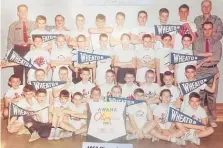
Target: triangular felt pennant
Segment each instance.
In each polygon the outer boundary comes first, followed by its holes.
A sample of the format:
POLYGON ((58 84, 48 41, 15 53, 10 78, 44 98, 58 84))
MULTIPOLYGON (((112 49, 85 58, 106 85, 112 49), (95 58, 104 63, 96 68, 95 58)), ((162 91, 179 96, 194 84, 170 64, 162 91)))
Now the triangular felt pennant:
POLYGON ((32 34, 32 39, 33 39, 37 36, 41 36, 44 43, 45 42, 46 42, 56 39, 56 36, 59 34, 32 34))
POLYGON ((175 64, 187 62, 194 61, 196 61, 204 59, 206 57, 200 56, 189 55, 185 54, 175 53, 171 52, 169 58, 170 56, 170 64, 175 64))
POLYGON ((85 52, 78 51, 77 54, 78 64, 88 63, 91 62, 103 60, 110 58, 110 56, 104 55, 96 54, 85 52))
POLYGON ((10 103, 10 110, 9 108, 10 112, 10 117, 15 116, 20 116, 29 115, 33 115, 33 114, 47 108, 49 107, 45 107, 39 110, 35 111, 29 111, 22 108, 18 106, 13 103, 10 103))
POLYGON ((204 124, 197 120, 192 118, 192 117, 189 116, 171 107, 169 108, 168 117, 168 121, 170 122, 174 122, 186 124, 197 125, 201 125, 203 126, 204 124))
POLYGON ((27 67, 33 69, 38 69, 36 67, 27 60, 19 55, 16 51, 15 52, 13 48, 8 55, 7 58, 9 61, 19 64, 25 67, 27 67))
POLYGON ((182 95, 185 95, 191 92, 202 85, 210 80, 214 77, 214 75, 210 75, 212 76, 205 77, 194 81, 184 82, 179 83, 180 89, 182 95))
POLYGON ((67 83, 64 81, 31 81, 31 85, 33 86, 35 90, 37 90, 41 88, 45 89, 49 89, 54 87, 67 83))
POLYGON ((126 102, 127 106, 141 103, 146 102, 143 100, 135 100, 124 98, 109 97, 107 97, 107 102, 126 102))
POLYGON ((178 31, 181 27, 183 25, 154 25, 155 31, 155 35, 161 36, 166 33, 170 33, 175 31, 179 32, 178 31))

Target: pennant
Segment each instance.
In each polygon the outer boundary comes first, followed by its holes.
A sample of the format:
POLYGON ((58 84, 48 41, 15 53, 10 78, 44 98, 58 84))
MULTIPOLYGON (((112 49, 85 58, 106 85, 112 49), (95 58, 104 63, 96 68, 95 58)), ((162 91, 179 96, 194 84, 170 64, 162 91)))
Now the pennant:
POLYGON ((32 37, 33 40, 36 36, 41 36, 44 43, 45 42, 46 42, 56 39, 56 36, 59 34, 33 34, 32 37))
POLYGON ((33 69, 38 69, 36 67, 27 60, 19 55, 18 53, 13 50, 15 49, 12 49, 8 55, 7 58, 9 61, 19 64, 25 67, 27 67, 33 69))
POLYGON ((96 54, 84 52, 79 51, 77 52, 78 64, 81 64, 95 61, 104 60, 110 58, 110 56, 96 54))
POLYGON ((142 100, 132 100, 125 98, 119 98, 111 97, 107 97, 107 102, 126 102, 127 106, 141 103, 146 102, 142 100))
POLYGON ((170 33, 176 31, 178 32, 180 29, 182 25, 154 25, 155 29, 155 35, 161 36, 166 33, 170 33))
POLYGON ((33 86, 35 90, 37 90, 41 88, 45 89, 49 89, 54 87, 67 83, 64 81, 31 81, 31 85, 33 86))
POLYGON ((183 82, 179 83, 180 89, 182 95, 185 95, 191 92, 202 85, 210 80, 215 76, 213 75, 206 77, 193 81, 187 82, 183 82))
POLYGON ((171 107, 169 108, 168 121, 171 122, 175 122, 187 124, 196 125, 202 125, 204 124, 199 121, 195 119, 194 119, 191 117, 171 107))
POLYGON ((15 116, 20 116, 29 115, 33 115, 33 114, 47 108, 49 107, 45 107, 39 110, 35 111, 29 111, 22 108, 18 106, 13 103, 10 103, 10 117, 15 116))
POLYGON ((176 64, 188 62, 192 61, 196 61, 204 59, 206 57, 201 56, 197 56, 184 54, 174 53, 170 53, 170 57, 169 55, 170 59, 170 64, 176 64))

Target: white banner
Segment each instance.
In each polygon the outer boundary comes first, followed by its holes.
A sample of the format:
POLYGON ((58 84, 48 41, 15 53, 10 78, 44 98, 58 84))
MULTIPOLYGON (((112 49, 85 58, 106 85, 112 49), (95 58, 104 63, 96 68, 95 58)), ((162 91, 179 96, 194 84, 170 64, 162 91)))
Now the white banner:
POLYGON ((83 142, 82 147, 83 148, 133 148, 133 145, 131 144, 125 144, 111 143, 97 143, 87 142, 83 142))
POLYGON ((94 137, 107 142, 118 138, 126 135, 125 122, 123 116, 125 109, 125 107, 126 103, 122 102, 101 102, 103 103, 95 102, 91 102, 93 103, 89 103, 90 111, 91 112, 90 122, 88 126, 88 132, 87 134, 94 137))

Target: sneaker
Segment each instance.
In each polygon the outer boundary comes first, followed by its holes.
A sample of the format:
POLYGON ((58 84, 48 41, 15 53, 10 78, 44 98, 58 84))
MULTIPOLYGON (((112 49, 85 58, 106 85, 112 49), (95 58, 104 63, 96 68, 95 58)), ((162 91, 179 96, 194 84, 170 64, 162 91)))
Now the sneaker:
POLYGON ((213 128, 216 128, 217 126, 216 122, 212 122, 210 123, 213 128))
POLYGON ((176 138, 176 142, 174 142, 178 145, 186 145, 186 143, 184 139, 182 138, 176 138))
POLYGON ((55 140, 59 140, 60 138, 61 129, 60 128, 56 128, 55 133, 55 137, 54 138, 55 140))
POLYGON ((27 135, 31 134, 28 129, 24 127, 25 128, 23 128, 16 134, 21 135, 27 135))
POLYGON ((68 131, 65 131, 60 133, 60 138, 67 138, 72 137, 73 133, 68 131))
POLYGON ((194 138, 190 140, 190 142, 196 144, 196 145, 200 145, 200 137, 199 139, 196 135, 196 133, 194 133, 194 138))
POLYGON ((182 138, 183 139, 186 141, 189 141, 194 138, 194 131, 190 131, 186 133, 182 138))
POLYGON ((152 142, 159 141, 159 139, 157 137, 153 136, 152 138, 152 142))
POLYGON ((55 128, 51 128, 51 130, 50 134, 48 138, 48 140, 53 140, 55 135, 55 128))
POLYGON ((34 131, 31 136, 29 140, 29 142, 35 141, 36 140, 40 138, 39 134, 35 131, 34 131))
POLYGON ((135 134, 127 134, 126 136, 126 140, 131 140, 140 138, 135 134))
POLYGON ((153 137, 148 133, 144 135, 146 137, 144 138, 150 139, 153 137))

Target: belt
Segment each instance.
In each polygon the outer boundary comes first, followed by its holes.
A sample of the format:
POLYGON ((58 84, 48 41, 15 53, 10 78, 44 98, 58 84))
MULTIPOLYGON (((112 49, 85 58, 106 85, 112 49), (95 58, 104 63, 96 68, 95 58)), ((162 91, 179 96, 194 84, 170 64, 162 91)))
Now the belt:
POLYGON ((209 66, 200 66, 203 68, 212 68, 217 67, 217 64, 209 66))
POLYGON ((24 44, 18 45, 19 44, 14 44, 14 46, 21 47, 30 47, 32 45, 28 44, 24 44))

